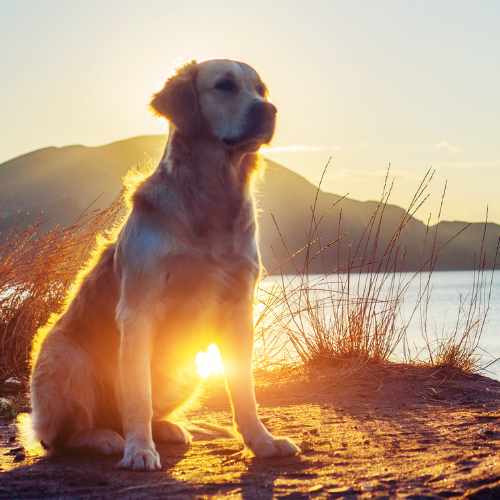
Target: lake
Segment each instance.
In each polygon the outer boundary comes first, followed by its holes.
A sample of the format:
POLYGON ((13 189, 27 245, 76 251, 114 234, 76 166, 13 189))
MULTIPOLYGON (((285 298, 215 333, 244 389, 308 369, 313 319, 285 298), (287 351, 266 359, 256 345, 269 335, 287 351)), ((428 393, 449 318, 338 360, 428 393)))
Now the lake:
MULTIPOLYGON (((479 307, 484 311, 489 293, 490 279, 492 279, 491 295, 488 312, 479 344, 478 355, 482 367, 500 356, 500 270, 485 272, 479 292, 483 296, 482 304, 476 304, 476 309, 467 307, 474 285, 474 275, 472 271, 434 271, 430 283, 430 296, 427 309, 427 334, 431 345, 436 345, 438 339, 448 336, 455 328, 460 304, 466 304, 462 308, 460 330, 463 326, 469 312, 474 323, 474 314, 478 319, 484 317, 479 307)), ((398 316, 397 325, 407 325, 405 344, 413 358, 423 360, 428 359, 425 340, 419 314, 420 308, 412 315, 418 302, 421 287, 425 282, 427 274, 416 275, 409 273, 396 273, 394 283, 408 283, 409 279, 414 276, 403 295, 403 299, 398 316)), ((309 276, 310 286, 314 288, 312 296, 320 302, 332 295, 332 290, 337 293, 337 283, 346 283, 348 276, 340 274, 327 276, 313 275, 309 276)), ((270 290, 285 283, 288 288, 293 288, 297 283, 298 278, 294 276, 270 276, 263 279, 257 297, 261 302, 265 302, 270 290)), ((350 297, 361 296, 355 292, 358 286, 362 289, 367 280, 367 275, 362 273, 350 277, 350 297)), ((482 372, 486 375, 500 380, 500 362, 496 362, 482 372)), ((404 359, 403 343, 400 343, 391 357, 392 360, 399 361, 404 359)), ((384 296, 390 296, 391 283, 385 283, 379 298, 382 305, 384 296)), ((279 303, 274 309, 282 309, 286 307, 279 303)), ((294 353, 293 349, 289 344, 288 351, 294 353)), ((337 296, 345 296, 345 290, 337 296)))

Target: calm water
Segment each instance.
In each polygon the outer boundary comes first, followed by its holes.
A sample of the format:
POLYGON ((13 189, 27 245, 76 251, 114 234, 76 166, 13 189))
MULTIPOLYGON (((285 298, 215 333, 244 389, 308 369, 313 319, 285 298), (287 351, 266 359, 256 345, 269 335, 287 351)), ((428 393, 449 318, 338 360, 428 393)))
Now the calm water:
MULTIPOLYGON (((438 338, 448 335, 452 332, 456 324, 461 301, 467 304, 472 292, 474 281, 473 273, 469 271, 456 271, 451 272, 436 272, 432 275, 430 300, 428 308, 427 325, 429 337, 434 346, 438 338)), ((500 271, 496 270, 493 275, 489 272, 485 273, 483 287, 481 291, 483 298, 483 309, 486 302, 485 297, 488 291, 490 278, 493 278, 490 305, 480 342, 480 348, 478 352, 480 363, 484 366, 500 355, 500 271)), ((402 325, 408 322, 406 342, 410 348, 413 356, 424 360, 428 357, 419 317, 419 310, 413 315, 413 319, 408 323, 415 307, 418 301, 421 277, 425 279, 425 275, 418 275, 410 284, 405 294, 397 324, 402 325)), ((320 300, 330 294, 324 291, 326 282, 330 282, 329 289, 335 289, 339 280, 345 283, 346 277, 342 275, 330 275, 325 277, 311 276, 311 280, 317 289, 313 295, 320 300)), ((266 291, 281 283, 281 277, 269 277, 262 281, 259 297, 262 301, 266 291)), ((361 274, 351 278, 351 296, 356 296, 356 279, 361 286, 366 280, 366 275, 361 274)), ((483 373, 500 380, 500 362, 496 362, 483 373)), ((403 359, 403 346, 399 345, 393 356, 394 360, 403 359)), ((398 282, 406 282, 410 276, 409 272, 396 274, 398 282)), ((286 277, 288 283, 291 288, 298 278, 286 277)), ((461 316, 465 319, 467 307, 461 316)), ((478 317, 484 317, 481 313, 478 317)))

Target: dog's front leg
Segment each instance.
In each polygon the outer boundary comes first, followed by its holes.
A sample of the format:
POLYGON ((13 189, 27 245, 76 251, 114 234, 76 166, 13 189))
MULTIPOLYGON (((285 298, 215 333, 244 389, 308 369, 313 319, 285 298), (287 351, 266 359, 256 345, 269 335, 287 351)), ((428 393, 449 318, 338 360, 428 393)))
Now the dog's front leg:
POLYGON ((119 378, 121 394, 121 407, 123 426, 125 437, 125 447, 123 459, 119 462, 119 467, 129 469, 151 471, 161 469, 160 458, 153 441, 151 424, 152 414, 151 381, 151 354, 152 328, 150 322, 144 316, 131 314, 127 312, 119 320, 121 331, 121 335, 119 359, 119 378))
POLYGON ((288 456, 300 453, 300 448, 287 438, 278 438, 273 436, 265 427, 258 417, 255 396, 252 368, 253 335, 252 307, 245 305, 232 311, 231 317, 226 325, 223 337, 220 343, 226 376, 227 387, 231 398, 233 414, 233 419, 236 429, 241 435, 246 446, 258 457, 288 456))

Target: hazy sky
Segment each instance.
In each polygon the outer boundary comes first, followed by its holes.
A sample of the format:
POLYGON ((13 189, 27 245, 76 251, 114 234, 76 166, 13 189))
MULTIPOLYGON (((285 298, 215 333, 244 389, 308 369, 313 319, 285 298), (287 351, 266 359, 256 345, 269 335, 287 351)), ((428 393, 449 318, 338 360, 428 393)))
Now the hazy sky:
POLYGON ((327 190, 361 199, 377 198, 389 161, 397 183, 392 202, 405 205, 426 169, 433 166, 437 171, 432 190, 435 195, 426 209, 434 211, 444 180, 449 179, 444 214, 447 219, 482 220, 488 203, 492 220, 500 223, 500 1, 290 1, 215 1, 96 1, 0 0, 1 109, 0 161, 45 146, 75 144, 97 145, 130 136, 163 132, 167 127, 147 110, 148 99, 177 64, 192 58, 228 57, 247 61, 261 73, 280 112, 274 152, 268 155, 316 182, 329 155, 334 157, 324 185, 327 190))

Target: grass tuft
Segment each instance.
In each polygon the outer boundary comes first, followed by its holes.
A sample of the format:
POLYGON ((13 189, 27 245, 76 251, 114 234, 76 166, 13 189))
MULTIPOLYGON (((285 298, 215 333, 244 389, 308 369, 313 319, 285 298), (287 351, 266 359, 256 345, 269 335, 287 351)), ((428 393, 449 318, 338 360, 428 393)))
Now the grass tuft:
POLYGON ((121 202, 117 201, 108 208, 84 214, 73 224, 67 227, 57 227, 47 232, 41 230, 42 223, 33 225, 21 231, 10 231, 2 240, 0 247, 0 379, 14 376, 25 380, 29 370, 31 344, 37 330, 46 323, 51 314, 60 310, 65 300, 68 290, 95 247, 97 236, 113 226, 120 217, 122 210, 121 202))
MULTIPOLYGON (((467 229, 466 225, 438 246, 438 224, 434 224, 432 232, 428 221, 420 268, 413 272, 403 272, 407 250, 402 243, 402 236, 415 213, 422 208, 429 196, 429 189, 433 176, 433 170, 427 171, 400 220, 390 222, 394 230, 389 238, 382 239, 382 228, 388 222, 384 219, 393 187, 388 169, 380 198, 359 240, 353 242, 344 231, 340 209, 335 240, 322 242, 320 229, 323 217, 317 213, 317 200, 321 187, 321 181, 312 204, 307 246, 298 250, 290 250, 276 219, 274 224, 288 255, 283 264, 294 262, 295 274, 291 277, 278 268, 279 282, 270 289, 261 289, 258 295, 262 301, 257 326, 261 361, 282 359, 285 363, 294 359, 309 367, 348 361, 358 363, 383 363, 393 359, 396 350, 402 350, 407 361, 417 362, 408 344, 407 330, 415 315, 419 315, 421 331, 427 346, 427 363, 437 367, 453 368, 468 372, 480 371, 479 358, 480 341, 489 309, 498 247, 493 264, 486 262, 485 246, 487 222, 485 222, 478 260, 475 266, 472 290, 467 298, 461 298, 454 331, 444 333, 440 338, 429 332, 429 306, 431 302, 434 270, 442 249, 467 229), (338 260, 337 269, 326 269, 323 275, 309 273, 313 261, 332 248, 336 250, 338 260), (402 309, 410 287, 416 280, 420 280, 419 293, 414 300, 409 317, 403 318, 402 309), (487 268, 493 269, 487 279, 487 268)), ((446 191, 445 185, 437 218, 439 222, 446 191)), ((322 176, 322 181, 328 167, 327 163, 322 176)))

